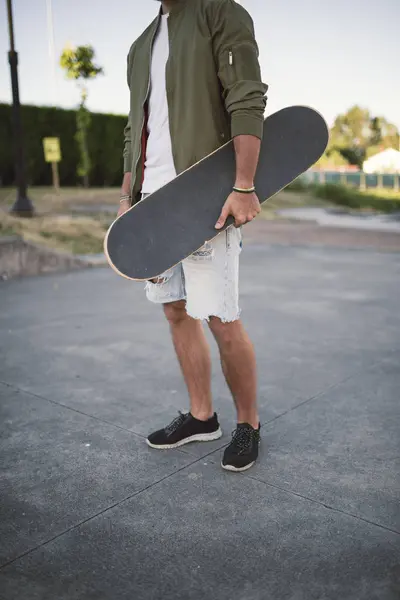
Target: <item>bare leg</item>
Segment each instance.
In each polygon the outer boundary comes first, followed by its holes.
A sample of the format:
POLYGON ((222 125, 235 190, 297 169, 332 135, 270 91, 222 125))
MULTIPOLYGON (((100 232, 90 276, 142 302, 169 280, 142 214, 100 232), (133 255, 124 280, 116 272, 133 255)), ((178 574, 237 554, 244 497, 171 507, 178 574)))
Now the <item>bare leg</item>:
POLYGON ((220 353, 222 369, 229 388, 236 404, 238 423, 248 423, 256 429, 259 425, 259 419, 256 400, 257 394, 256 367, 255 353, 251 342, 240 320, 224 324, 219 318, 211 317, 209 326, 218 344, 220 353))
POLYGON ((192 318, 187 315, 184 301, 164 304, 164 311, 169 323, 175 349, 190 397, 191 405, 191 415, 200 420, 208 420, 213 414, 211 391, 211 361, 209 349, 201 322, 192 318))

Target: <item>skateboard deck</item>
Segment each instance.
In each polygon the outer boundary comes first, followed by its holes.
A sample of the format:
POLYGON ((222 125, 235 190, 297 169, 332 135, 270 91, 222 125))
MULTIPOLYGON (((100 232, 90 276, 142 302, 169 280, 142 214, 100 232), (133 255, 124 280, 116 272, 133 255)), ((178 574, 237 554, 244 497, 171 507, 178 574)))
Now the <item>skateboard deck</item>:
MULTIPOLYGON (((172 181, 136 204, 112 223, 104 239, 104 251, 110 265, 120 276, 137 281, 156 278, 197 250, 221 232, 214 227, 223 205, 231 191, 235 178, 235 155, 232 140, 178 176, 172 181)), ((320 158, 327 146, 329 135, 326 123, 320 114, 311 108, 303 106, 292 106, 281 110, 266 118, 255 184, 260 203, 265 202, 307 170, 320 158)), ((223 231, 234 222, 231 216, 224 226, 223 231)))

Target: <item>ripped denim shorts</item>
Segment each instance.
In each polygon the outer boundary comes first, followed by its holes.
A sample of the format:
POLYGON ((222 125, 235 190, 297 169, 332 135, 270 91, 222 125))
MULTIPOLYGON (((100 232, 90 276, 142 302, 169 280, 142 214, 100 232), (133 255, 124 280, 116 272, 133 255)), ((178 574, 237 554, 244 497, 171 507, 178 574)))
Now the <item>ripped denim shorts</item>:
POLYGON ((220 233, 196 252, 160 276, 156 283, 147 282, 146 287, 147 298, 152 302, 162 304, 168 303, 180 300, 186 300, 186 311, 191 317, 201 320, 207 320, 212 316, 218 317, 224 322, 229 322, 237 320, 240 314, 239 303, 239 257, 242 247, 242 239, 241 230, 231 226, 227 230, 220 233))

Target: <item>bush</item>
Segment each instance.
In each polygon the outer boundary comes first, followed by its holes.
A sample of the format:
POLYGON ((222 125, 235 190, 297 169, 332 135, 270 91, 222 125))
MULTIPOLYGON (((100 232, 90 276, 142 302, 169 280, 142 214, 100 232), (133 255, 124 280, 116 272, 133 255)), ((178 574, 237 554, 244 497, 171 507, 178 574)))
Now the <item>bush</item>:
POLYGON ((327 184, 323 185, 315 185, 311 186, 314 195, 320 198, 328 200, 337 204, 349 207, 355 209, 373 209, 384 212, 400 211, 400 198, 392 198, 371 194, 365 193, 353 188, 335 184, 327 184))
MULTIPOLYGON (((45 163, 42 142, 43 137, 60 137, 62 160, 59 167, 61 185, 70 187, 82 183, 77 174, 77 166, 79 159, 79 150, 74 137, 76 130, 76 111, 50 107, 23 106, 21 107, 28 181, 29 185, 51 185, 52 177, 50 165, 45 163)), ((88 143, 92 166, 90 176, 90 184, 94 186, 107 186, 120 185, 123 172, 123 132, 127 118, 123 116, 93 113, 88 134, 88 143)), ((15 184, 12 122, 11 105, 0 104, 0 184, 7 186, 15 184)))
POLYGON ((306 190, 308 186, 307 185, 304 181, 301 176, 300 176, 287 186, 286 186, 285 190, 290 191, 294 191, 294 192, 298 191, 302 191, 306 190))

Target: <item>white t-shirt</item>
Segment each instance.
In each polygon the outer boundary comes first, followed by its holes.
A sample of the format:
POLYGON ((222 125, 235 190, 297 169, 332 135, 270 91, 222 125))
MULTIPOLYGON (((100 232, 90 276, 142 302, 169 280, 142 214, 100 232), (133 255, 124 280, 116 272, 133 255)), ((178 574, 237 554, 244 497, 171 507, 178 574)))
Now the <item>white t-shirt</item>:
POLYGON ((152 193, 176 177, 176 172, 173 160, 166 89, 166 65, 169 55, 168 14, 161 16, 160 25, 153 44, 150 80, 149 113, 147 127, 148 133, 144 177, 142 188, 142 193, 152 193))

